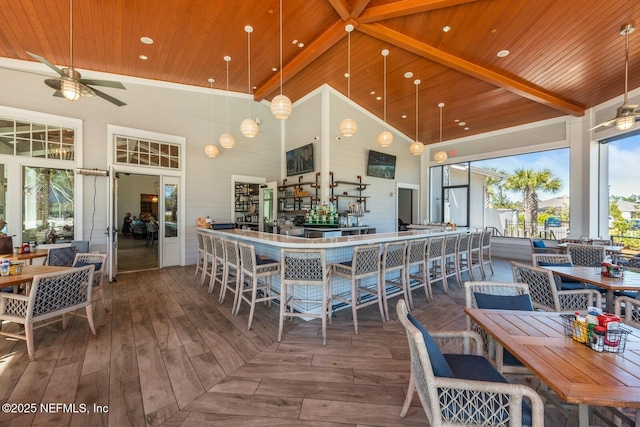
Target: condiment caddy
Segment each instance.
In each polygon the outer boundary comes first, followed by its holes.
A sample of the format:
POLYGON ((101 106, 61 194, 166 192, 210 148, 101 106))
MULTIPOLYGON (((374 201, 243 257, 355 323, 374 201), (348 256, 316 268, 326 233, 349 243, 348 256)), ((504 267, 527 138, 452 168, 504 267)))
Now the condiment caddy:
POLYGON ((579 311, 574 314, 561 314, 563 321, 564 331, 565 335, 570 336, 576 341, 586 345, 595 351, 602 352, 623 353, 626 345, 627 337, 630 331, 621 326, 620 317, 616 315, 604 312, 600 309, 596 307, 589 307, 586 315, 582 315, 579 311))

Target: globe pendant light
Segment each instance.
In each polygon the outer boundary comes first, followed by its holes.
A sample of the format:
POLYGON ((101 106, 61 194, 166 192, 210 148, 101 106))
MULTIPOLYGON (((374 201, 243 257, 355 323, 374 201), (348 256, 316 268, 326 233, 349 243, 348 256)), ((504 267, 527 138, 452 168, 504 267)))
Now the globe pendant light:
POLYGON ((418 132, 418 125, 419 121, 418 116, 418 87, 421 82, 418 78, 414 82, 416 89, 416 137, 415 141, 411 144, 409 149, 411 153, 415 156, 421 155, 424 150, 424 144, 418 141, 419 137, 418 132))
POLYGON ((212 94, 210 100, 210 135, 209 135, 211 143, 205 146, 204 151, 207 156, 211 158, 214 158, 218 156, 220 152, 217 146, 213 142, 213 87, 214 79, 210 77, 208 80, 210 84, 210 88, 212 89, 212 94))
MULTIPOLYGON (((441 151, 436 152, 434 156, 434 160, 438 163, 443 163, 447 160, 448 156, 446 152, 441 150, 441 151)), ((442 135, 443 129, 442 131, 443 121, 443 108, 445 104, 443 103, 439 103, 438 105, 440 112, 439 116, 440 132, 440 142, 442 142, 442 135)))
POLYGON ((282 59, 283 55, 282 42, 282 28, 283 24, 282 11, 282 0, 280 0, 280 25, 279 29, 280 55, 280 94, 273 98, 270 105, 270 110, 276 119, 285 120, 292 114, 293 107, 290 99, 282 93, 283 80, 282 59))
MULTIPOLYGON (((259 127, 257 123, 251 118, 251 106, 252 100, 249 100, 249 117, 241 122, 240 127, 241 132, 245 137, 249 138, 253 138, 257 135, 259 131, 259 127)), ((251 80, 251 46, 250 39, 253 28, 247 24, 244 28, 248 35, 248 92, 251 96, 252 93, 251 80)))
POLYGON ((223 148, 230 149, 235 146, 235 140, 234 136, 229 133, 229 101, 229 63, 232 57, 228 56, 225 56, 224 59, 226 62, 226 132, 221 135, 219 139, 219 143, 223 148))
MULTIPOLYGON (((386 64, 386 60, 390 50, 385 49, 381 51, 383 58, 383 96, 383 119, 386 125, 386 75, 387 71, 386 64)), ((383 148, 388 147, 393 141, 393 134, 390 132, 385 130, 378 134, 377 139, 378 144, 383 148)))
MULTIPOLYGON (((342 135, 346 137, 350 137, 354 135, 357 131, 357 124, 355 120, 350 118, 346 118, 340 123, 339 129, 342 135)), ((350 43, 351 33, 354 29, 353 25, 349 24, 344 27, 348 34, 348 68, 346 77, 347 77, 348 90, 347 91, 348 98, 350 101, 350 80, 351 76, 350 59, 350 51, 351 53, 350 43)))

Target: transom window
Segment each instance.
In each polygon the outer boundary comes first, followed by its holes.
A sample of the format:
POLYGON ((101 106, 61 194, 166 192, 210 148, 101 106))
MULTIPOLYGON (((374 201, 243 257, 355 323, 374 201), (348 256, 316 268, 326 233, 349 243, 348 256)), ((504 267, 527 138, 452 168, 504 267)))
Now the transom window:
POLYGON ((176 144, 152 141, 135 138, 131 138, 120 136, 116 136, 116 163, 132 165, 169 168, 172 169, 180 169, 180 146, 176 144))
POLYGON ((0 117, 0 154, 63 160, 75 160, 75 130, 61 126, 0 117))

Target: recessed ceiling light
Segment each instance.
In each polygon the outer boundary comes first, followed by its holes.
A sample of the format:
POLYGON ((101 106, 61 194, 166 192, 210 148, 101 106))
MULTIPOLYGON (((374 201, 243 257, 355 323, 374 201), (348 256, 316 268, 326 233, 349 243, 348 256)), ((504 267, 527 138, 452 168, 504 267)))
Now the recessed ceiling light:
POLYGON ((377 100, 379 101, 383 98, 381 96, 377 96, 376 99, 377 100))
POLYGON ((154 43, 153 39, 152 39, 149 37, 143 36, 145 37, 141 37, 140 40, 143 43, 149 45, 154 43))
POLYGON ((445 104, 441 102, 436 105, 440 108, 442 108, 446 105, 445 104))
POLYGON ((407 115, 402 115, 401 117, 404 119, 408 118, 407 117, 407 115))
POLYGON ((462 121, 458 123, 458 126, 462 126, 460 127, 467 125, 465 124, 467 123, 462 121))
POLYGON ((505 49, 506 50, 500 50, 497 54, 498 57, 502 58, 508 56, 510 53, 510 51, 505 49))
POLYGON ((454 122, 454 123, 458 123, 460 120, 459 119, 455 119, 454 122))
POLYGON ((413 77, 413 73, 411 72, 405 72, 404 75, 405 78, 411 78, 413 77))
POLYGON ((298 41, 299 40, 295 39, 292 41, 292 45, 293 43, 294 45, 298 43, 298 41))
POLYGON ((349 73, 344 73, 344 77, 347 78, 349 77, 349 73))
POLYGON ((298 41, 297 46, 300 48, 304 47, 304 43, 300 42, 299 43, 298 41))
POLYGON ((276 72, 278 70, 277 67, 273 67, 272 66, 271 71, 276 72))
POLYGON ((214 83, 215 81, 215 79, 211 78, 209 78, 208 81, 210 83, 214 83))
POLYGON ((370 95, 374 95, 376 92, 375 91, 371 91, 370 94, 370 95))
POLYGON ((451 27, 447 25, 448 26, 444 26, 442 29, 442 31, 446 33, 450 31, 451 29, 451 27))
POLYGON ((464 129, 465 131, 469 130, 469 127, 465 127, 464 129))
POLYGON ((141 54, 140 56, 139 54, 139 59, 143 60, 147 60, 149 58, 145 55, 141 54))

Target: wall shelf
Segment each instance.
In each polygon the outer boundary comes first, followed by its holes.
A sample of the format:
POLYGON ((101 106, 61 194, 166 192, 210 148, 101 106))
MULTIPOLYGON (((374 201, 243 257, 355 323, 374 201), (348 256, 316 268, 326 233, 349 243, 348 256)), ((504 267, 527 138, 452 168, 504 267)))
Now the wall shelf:
POLYGON ((349 206, 341 208, 340 205, 340 199, 352 201, 363 204, 363 212, 368 213, 370 212, 366 206, 368 196, 363 196, 362 191, 366 189, 369 184, 363 183, 360 175, 357 176, 357 181, 334 180, 334 176, 333 172, 330 172, 331 182, 330 184, 331 192, 330 202, 334 202, 335 200, 338 212, 343 213, 349 213, 349 206), (354 186, 356 194, 351 194, 347 192, 343 192, 343 194, 335 194, 335 188, 342 185, 343 186, 354 186))
POLYGON ((299 175, 297 183, 288 183, 288 179, 283 179, 282 184, 278 186, 279 195, 278 196, 278 213, 289 214, 303 214, 319 203, 318 189, 320 188, 319 179, 320 173, 315 173, 315 181, 304 181, 304 175, 299 175), (305 186, 310 190, 304 190, 305 186), (310 192, 313 188, 313 193, 310 192))

